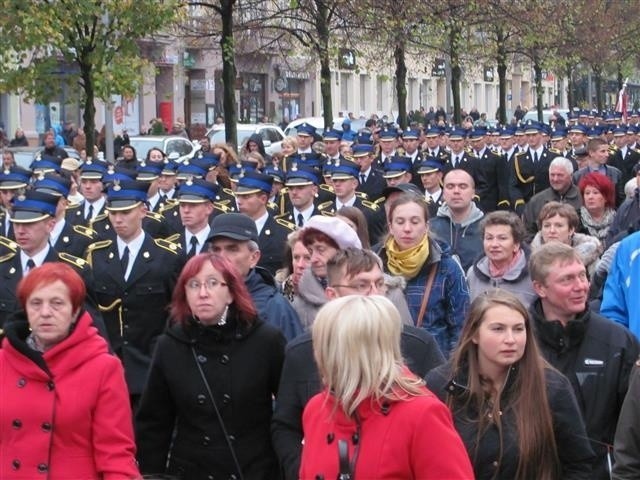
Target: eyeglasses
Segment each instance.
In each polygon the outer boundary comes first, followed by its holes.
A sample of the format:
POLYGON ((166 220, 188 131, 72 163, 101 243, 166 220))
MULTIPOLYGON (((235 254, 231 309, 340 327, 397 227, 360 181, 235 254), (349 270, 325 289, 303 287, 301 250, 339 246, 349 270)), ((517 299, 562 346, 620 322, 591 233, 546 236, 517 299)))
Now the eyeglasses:
POLYGON ((352 284, 332 285, 333 288, 339 287, 346 288, 357 291, 359 294, 366 295, 368 294, 375 288, 376 291, 386 291, 386 286, 384 278, 379 279, 374 281, 359 281, 352 284))
POLYGON ((203 282, 193 279, 187 282, 186 285, 187 288, 192 291, 200 291, 203 285, 208 292, 214 289, 218 286, 227 286, 227 283, 218 280, 214 278, 208 278, 203 282))

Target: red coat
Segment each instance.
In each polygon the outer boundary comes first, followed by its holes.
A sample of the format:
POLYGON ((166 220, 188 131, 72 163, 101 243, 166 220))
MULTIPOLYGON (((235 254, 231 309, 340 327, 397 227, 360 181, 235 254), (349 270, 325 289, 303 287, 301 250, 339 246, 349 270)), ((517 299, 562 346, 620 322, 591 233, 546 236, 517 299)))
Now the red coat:
POLYGON ((141 478, 135 462, 135 448, 130 405, 121 362, 117 357, 110 355, 105 341, 91 324, 91 317, 85 312, 69 337, 41 355, 29 348, 24 341, 29 333, 26 321, 17 321, 7 325, 5 338, 0 353, 0 478, 4 480, 13 479, 95 479, 108 480, 141 478))
POLYGON ((324 392, 313 397, 306 406, 303 416, 304 441, 300 473, 300 480, 317 479, 332 480, 338 477, 339 469, 338 440, 347 440, 350 463, 358 449, 354 478, 361 480, 403 479, 428 480, 467 480, 475 477, 465 448, 453 425, 451 415, 447 407, 430 392, 425 389, 426 395, 413 397, 409 400, 389 404, 385 409, 365 400, 357 409, 361 425, 358 442, 355 446, 353 436, 357 431, 356 422, 346 416, 339 407, 332 416, 335 399, 324 392))

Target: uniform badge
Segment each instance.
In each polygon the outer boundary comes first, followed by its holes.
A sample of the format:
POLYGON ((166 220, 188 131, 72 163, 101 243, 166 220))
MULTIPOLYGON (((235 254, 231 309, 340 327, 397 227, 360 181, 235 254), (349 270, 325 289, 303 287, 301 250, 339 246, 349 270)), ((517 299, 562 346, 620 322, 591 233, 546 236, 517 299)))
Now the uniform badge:
POLYGON ((110 252, 108 256, 109 259, 113 259, 114 257, 114 253, 112 252, 110 252))
POLYGON ((143 256, 146 260, 147 259, 151 256, 150 255, 148 251, 144 251, 146 252, 143 252, 143 256))
POLYGON ((15 267, 11 267, 9 271, 10 274, 14 274, 16 271, 15 267))
POLYGON ((70 240, 68 236, 64 236, 63 238, 63 242, 65 243, 69 243, 70 240))

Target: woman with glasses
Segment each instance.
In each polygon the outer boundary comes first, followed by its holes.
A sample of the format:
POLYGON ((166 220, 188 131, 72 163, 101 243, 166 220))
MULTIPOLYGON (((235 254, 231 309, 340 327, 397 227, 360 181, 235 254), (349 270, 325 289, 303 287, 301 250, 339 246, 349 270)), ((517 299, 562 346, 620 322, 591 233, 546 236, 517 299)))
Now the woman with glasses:
POLYGON ((141 471, 145 474, 168 474, 180 479, 235 478, 270 480, 278 477, 278 466, 271 447, 269 426, 271 418, 273 397, 276 393, 284 354, 285 339, 278 330, 258 319, 255 307, 240 275, 227 260, 216 254, 199 254, 187 262, 177 282, 171 305, 172 326, 158 341, 148 380, 136 417, 136 433, 141 471))

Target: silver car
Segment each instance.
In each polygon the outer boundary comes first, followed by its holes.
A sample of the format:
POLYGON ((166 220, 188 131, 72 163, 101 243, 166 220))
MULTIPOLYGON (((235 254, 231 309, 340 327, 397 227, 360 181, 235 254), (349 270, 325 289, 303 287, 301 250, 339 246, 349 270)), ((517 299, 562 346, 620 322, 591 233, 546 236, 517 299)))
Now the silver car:
POLYGON ((168 157, 176 157, 177 163, 194 157, 200 147, 198 143, 195 143, 181 136, 150 136, 132 136, 129 143, 136 151, 137 158, 141 160, 146 158, 148 151, 152 148, 158 148, 164 152, 168 157))
MULTIPOLYGON (((285 136, 281 128, 274 124, 237 124, 237 132, 236 145, 239 150, 242 147, 251 135, 258 133, 262 138, 266 153, 269 155, 280 152, 282 148, 281 143, 285 136)), ((210 141, 211 145, 218 143, 226 143, 225 130, 225 125, 214 125, 206 134, 210 141)))

